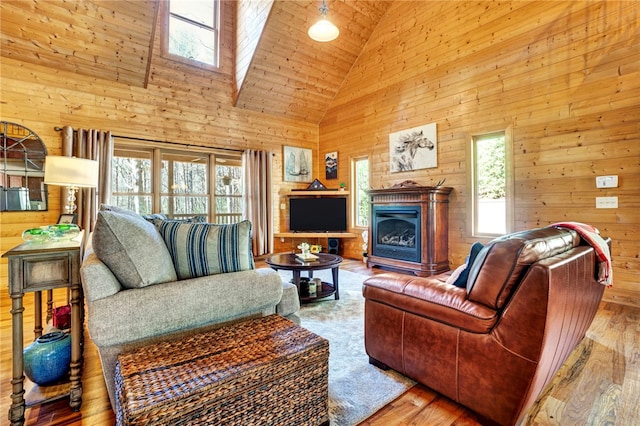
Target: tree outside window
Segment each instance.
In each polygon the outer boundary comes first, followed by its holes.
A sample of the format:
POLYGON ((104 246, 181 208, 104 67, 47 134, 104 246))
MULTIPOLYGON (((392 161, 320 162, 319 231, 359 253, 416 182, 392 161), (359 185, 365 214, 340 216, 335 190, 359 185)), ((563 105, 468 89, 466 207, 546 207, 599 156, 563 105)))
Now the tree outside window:
POLYGON ((163 213, 170 218, 190 218, 196 216, 207 216, 207 221, 223 224, 239 222, 242 218, 244 189, 241 157, 230 154, 221 157, 209 152, 197 152, 175 149, 153 148, 138 148, 116 140, 112 165, 112 204, 141 214, 163 213))
POLYGON ((472 189, 473 193, 474 235, 502 235, 506 233, 508 228, 507 213, 508 204, 507 195, 507 157, 505 137, 505 132, 501 132, 474 137, 472 142, 473 174, 472 172, 473 182, 472 189))
POLYGON ((228 160, 221 164, 216 164, 215 169, 215 206, 214 223, 227 224, 239 222, 242 218, 243 207, 243 203, 242 199, 243 195, 242 167, 240 163, 236 164, 228 160))
POLYGON ((369 161, 368 157, 354 159, 352 162, 352 169, 353 183, 352 181, 353 193, 352 197, 354 207, 353 212, 353 227, 368 227, 369 223, 370 209, 369 197, 367 192, 370 188, 369 175, 369 161))
POLYGON ((190 154, 162 153, 160 175, 161 211, 171 218, 183 218, 201 215, 208 215, 208 202, 209 198, 208 181, 209 156, 205 154, 190 154))
POLYGON ((150 151, 130 149, 115 149, 112 164, 112 198, 111 202, 116 206, 142 214, 151 214, 153 209, 152 200, 152 181, 153 173, 151 155, 150 151))
POLYGON ((165 52, 172 56, 185 59, 190 62, 195 62, 216 67, 218 66, 219 26, 219 0, 169 0, 168 4, 166 33, 164 39, 165 52))

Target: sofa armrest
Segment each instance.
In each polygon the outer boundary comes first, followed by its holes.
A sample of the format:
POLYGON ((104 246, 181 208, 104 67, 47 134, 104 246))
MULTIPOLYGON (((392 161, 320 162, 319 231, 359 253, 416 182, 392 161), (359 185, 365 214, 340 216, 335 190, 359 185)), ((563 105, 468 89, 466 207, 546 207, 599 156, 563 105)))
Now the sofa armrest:
POLYGON ((106 265, 98 259, 97 255, 91 249, 85 253, 85 257, 80 270, 82 284, 85 298, 89 302, 115 295, 122 290, 121 284, 106 265))
POLYGON ((475 333, 488 333, 495 325, 498 318, 498 312, 482 304, 468 300, 465 289, 444 283, 448 275, 425 277, 416 277, 391 273, 372 276, 363 283, 363 295, 366 300, 379 302, 419 316, 432 319, 465 330, 475 333))
POLYGON ((157 284, 143 288, 125 289, 111 296, 93 300, 88 303, 88 327, 92 339, 99 347, 117 345, 175 332, 233 320, 239 318, 262 313, 268 310, 274 311, 282 296, 282 280, 276 271, 265 268, 221 274, 179 281, 157 284))

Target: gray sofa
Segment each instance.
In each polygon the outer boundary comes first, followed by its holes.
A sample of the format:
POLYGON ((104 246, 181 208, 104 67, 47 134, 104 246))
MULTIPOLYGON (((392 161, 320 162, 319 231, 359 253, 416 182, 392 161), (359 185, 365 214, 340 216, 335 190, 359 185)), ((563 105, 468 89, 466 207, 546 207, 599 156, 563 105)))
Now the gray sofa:
POLYGON ((114 372, 118 354, 153 342, 175 338, 248 318, 278 313, 298 322, 295 313, 300 307, 296 286, 283 282, 277 272, 266 268, 254 269, 252 260, 249 269, 184 279, 179 279, 166 263, 172 263, 163 251, 159 230, 154 225, 146 226, 142 217, 126 217, 127 213, 116 211, 101 211, 81 268, 81 276, 87 308, 87 323, 90 336, 98 350, 111 403, 115 410, 114 372), (143 282, 133 283, 123 270, 135 271, 143 282), (116 236, 111 235, 105 238, 105 229, 110 233, 117 229, 116 236))

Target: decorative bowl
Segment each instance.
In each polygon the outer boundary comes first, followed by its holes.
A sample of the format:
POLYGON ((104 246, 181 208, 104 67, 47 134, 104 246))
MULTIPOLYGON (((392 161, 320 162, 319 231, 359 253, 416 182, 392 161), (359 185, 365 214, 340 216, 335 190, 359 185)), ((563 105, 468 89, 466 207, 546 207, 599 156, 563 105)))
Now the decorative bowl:
POLYGON ((55 240, 68 240, 72 239, 76 237, 80 234, 80 229, 77 225, 73 224, 57 224, 55 225, 49 225, 44 227, 49 234, 50 239, 55 240))
POLYGON ((49 240, 49 233, 47 230, 40 228, 33 228, 25 230, 22 234, 23 241, 30 242, 44 242, 49 240))

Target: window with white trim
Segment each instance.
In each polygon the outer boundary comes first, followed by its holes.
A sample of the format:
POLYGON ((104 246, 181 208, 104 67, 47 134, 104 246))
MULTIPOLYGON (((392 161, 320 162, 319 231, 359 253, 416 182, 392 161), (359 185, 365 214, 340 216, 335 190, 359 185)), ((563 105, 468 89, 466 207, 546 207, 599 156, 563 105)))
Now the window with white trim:
POLYGON ((160 211, 169 217, 177 219, 204 215, 208 215, 209 207, 209 187, 208 183, 209 155, 197 153, 185 153, 160 150, 160 211))
POLYGON ((204 215, 209 222, 222 224, 235 223, 242 219, 243 188, 241 154, 220 154, 202 151, 168 149, 155 147, 143 148, 116 142, 112 164, 112 204, 142 214, 162 213, 171 218, 186 218, 204 215))
POLYGON ((243 190, 242 167, 241 160, 237 160, 217 158, 215 168, 215 211, 216 223, 226 224, 239 222, 242 218, 243 210, 243 190))
POLYGON ((367 192, 370 188, 369 175, 369 157, 360 157, 352 159, 352 204, 353 208, 352 215, 352 226, 355 227, 367 228, 369 224, 370 210, 369 196, 367 192))
POLYGON ((132 148, 116 148, 114 150, 114 154, 112 162, 112 188, 111 203, 119 207, 136 212, 143 215, 150 214, 154 211, 153 204, 153 167, 152 150, 132 148))
POLYGON ((513 203, 511 179, 511 152, 506 133, 503 131, 494 133, 472 136, 470 154, 470 187, 472 219, 472 235, 489 237, 503 235, 512 231, 512 215, 513 203))
POLYGON ((220 11, 220 0, 167 0, 164 7, 165 15, 165 31, 163 39, 163 53, 170 58, 194 65, 203 65, 207 67, 219 67, 220 11))

